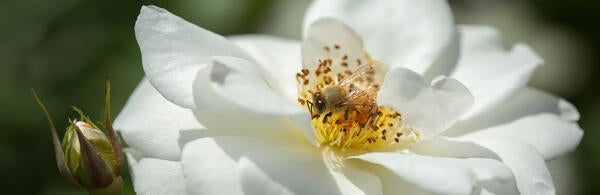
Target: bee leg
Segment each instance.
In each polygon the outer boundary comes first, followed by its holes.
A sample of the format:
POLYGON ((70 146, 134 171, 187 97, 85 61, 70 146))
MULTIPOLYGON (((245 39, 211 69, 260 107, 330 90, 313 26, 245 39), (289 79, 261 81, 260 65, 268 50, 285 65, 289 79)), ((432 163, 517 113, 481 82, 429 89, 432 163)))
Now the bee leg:
POLYGON ((352 110, 355 112, 355 121, 357 121, 360 127, 363 128, 364 128, 367 123, 368 125, 368 121, 365 121, 365 119, 363 115, 362 116, 360 110, 356 109, 352 110))
POLYGON ((359 125, 361 129, 364 128, 367 123, 359 123, 359 125))
POLYGON ((374 105, 376 106, 372 106, 374 107, 370 110, 372 110, 371 114, 372 112, 375 116, 375 120, 374 118, 373 122, 375 124, 378 122, 379 118, 379 110, 378 106, 374 105))
MULTIPOLYGON (((374 125, 378 123, 379 118, 379 114, 375 114, 375 119, 374 117, 373 123, 374 125)), ((374 112, 377 113, 379 112, 374 112)))
POLYGON ((349 117, 349 109, 346 109, 344 115, 344 121, 348 121, 349 117))
POLYGON ((323 118, 322 123, 326 123, 329 117, 332 116, 333 113, 332 112, 328 112, 323 118))
POLYGON ((311 101, 307 100, 306 101, 307 107, 312 117, 313 113, 313 103, 311 101))

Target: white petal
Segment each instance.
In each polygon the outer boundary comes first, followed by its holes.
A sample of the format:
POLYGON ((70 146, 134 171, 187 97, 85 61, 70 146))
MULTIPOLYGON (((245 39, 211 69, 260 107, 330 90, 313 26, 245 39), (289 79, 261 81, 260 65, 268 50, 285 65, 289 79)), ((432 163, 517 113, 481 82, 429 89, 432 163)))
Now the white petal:
POLYGON ((439 136, 426 140, 420 141, 414 144, 409 145, 407 149, 417 154, 427 156, 449 157, 460 158, 480 157, 489 158, 498 158, 494 152, 477 144, 468 141, 464 141, 448 137, 439 136))
POLYGON ((247 194, 291 194, 382 194, 379 180, 375 175, 358 169, 349 164, 344 163, 334 168, 325 162, 329 156, 323 154, 314 148, 292 148, 278 147, 280 148, 266 149, 250 153, 242 157, 239 164, 238 169, 243 187, 247 194))
POLYGON ((521 194, 554 194, 555 190, 553 184, 550 174, 541 155, 537 152, 535 148, 523 141, 516 139, 501 137, 482 137, 472 141, 495 152, 500 158, 503 163, 512 171, 515 178, 518 189, 521 194))
POLYGON ((377 102, 381 105, 386 105, 391 107, 402 114, 403 118, 407 120, 408 124, 421 132, 424 138, 430 138, 440 133, 445 130, 457 121, 462 114, 466 113, 473 103, 473 97, 467 88, 458 81, 450 78, 444 78, 438 79, 432 82, 431 86, 417 73, 405 68, 396 68, 387 73, 383 84, 378 96, 377 102))
POLYGON ((212 137, 199 139, 186 144, 183 151, 182 162, 186 183, 190 194, 246 194, 303 194, 312 190, 318 194, 332 194, 324 192, 333 192, 338 195, 340 192, 376 194, 381 191, 378 187, 378 178, 369 173, 346 166, 341 172, 335 172, 327 167, 319 150, 308 144, 291 140, 282 140, 246 137, 212 137))
POLYGON ((192 111, 173 104, 160 95, 146 79, 143 79, 139 85, 132 94, 127 103, 115 120, 113 126, 120 131, 123 138, 128 145, 140 151, 149 157, 171 160, 179 160, 181 151, 178 145, 179 130, 202 129, 203 127, 196 119, 192 111))
POLYGON ((446 1, 430 0, 411 1, 407 0, 376 0, 372 1, 352 0, 320 0, 314 2, 308 9, 303 22, 305 31, 311 23, 321 18, 329 17, 339 19, 353 28, 364 40, 366 49, 375 59, 380 60, 395 67, 406 67, 420 73, 424 73, 440 54, 449 42, 454 31, 454 26, 451 11, 446 1))
MULTIPOLYGON (((254 75, 234 72, 231 70, 223 68, 226 66, 213 66, 213 74, 205 79, 213 79, 212 86, 219 95, 233 103, 238 107, 262 114, 275 115, 308 114, 299 104, 285 99, 273 92, 265 82, 261 78, 254 75), (218 75, 216 78, 215 71, 227 71, 222 75, 218 75)), ((204 96, 200 95, 195 98, 199 99, 197 102, 203 101, 204 96)), ((214 105, 207 105, 207 107, 211 107, 214 105)))
POLYGON ((298 129, 303 133, 306 138, 313 146, 317 146, 317 144, 315 138, 315 133, 313 129, 310 115, 306 115, 300 114, 301 115, 296 115, 290 116, 290 118, 298 129))
POLYGON ((238 120, 234 125, 241 126, 252 126, 258 124, 258 127, 274 129, 281 131, 296 130, 286 122, 289 120, 293 121, 300 130, 305 133, 307 139, 314 144, 314 132, 310 124, 310 114, 297 103, 289 101, 272 91, 266 83, 259 77, 253 74, 249 74, 238 64, 229 62, 233 59, 224 59, 220 58, 199 71, 193 86, 196 105, 201 108, 197 113, 198 119, 205 125, 210 128, 217 129, 223 129, 221 125, 209 125, 209 123, 231 123, 231 120, 238 120), (221 118, 215 121, 208 120, 206 119, 216 117, 221 118), (247 120, 242 118, 257 118, 263 120, 247 120))
MULTIPOLYGON (((460 139, 439 136, 432 139, 418 142, 412 145, 407 149, 420 155, 460 158, 469 158, 480 157, 490 159, 496 159, 500 161, 501 157, 491 150, 473 142, 460 139)), ((484 192, 499 194, 518 194, 518 190, 510 170, 506 171, 507 167, 496 169, 492 169, 484 168, 487 166, 479 166, 475 165, 471 168, 480 170, 480 174, 487 174, 488 176, 495 175, 495 179, 488 179, 480 178, 479 185, 480 189, 475 189, 484 192)))
POLYGON ((132 177, 134 177, 133 183, 136 193, 145 195, 150 194, 158 195, 163 194, 183 195, 187 194, 185 190, 183 175, 179 161, 172 161, 150 158, 143 158, 136 164, 131 166, 132 177))
POLYGON ((364 50, 362 40, 354 31, 337 19, 329 18, 321 18, 311 24, 308 28, 306 37, 302 44, 302 67, 308 69, 310 73, 308 78, 310 82, 309 86, 313 85, 311 78, 316 77, 316 69, 323 61, 330 60, 332 69, 330 75, 336 75, 340 74, 345 75, 347 70, 354 71, 358 69, 361 65, 369 64, 375 69, 375 82, 381 83, 385 74, 389 69, 388 65, 372 59, 364 50))
POLYGON ((544 159, 549 160, 573 151, 577 146, 581 140, 583 133, 582 129, 575 123, 562 120, 560 117, 552 114, 541 114, 537 115, 525 117, 510 123, 503 125, 492 127, 461 136, 460 139, 473 141, 487 137, 507 137, 521 140, 530 144, 542 155, 544 159))
POLYGON ((250 153, 242 157, 238 169, 243 188, 247 194, 278 194, 282 192, 287 192, 283 194, 341 194, 334 179, 329 173, 328 169, 323 160, 320 153, 316 149, 312 148, 288 149, 274 148, 250 153))
POLYGON ((486 128, 505 124, 524 117, 544 113, 550 113, 558 115, 564 120, 574 122, 579 121, 579 113, 573 105, 563 99, 536 89, 530 88, 524 88, 511 98, 505 101, 503 105, 498 107, 491 112, 487 112, 468 119, 458 122, 444 133, 445 135, 456 136, 462 135, 471 132, 486 128))
POLYGON ((205 110, 195 111, 196 119, 202 123, 205 129, 193 129, 180 131, 179 141, 179 145, 182 146, 191 141, 201 138, 217 136, 231 136, 258 137, 274 139, 284 139, 297 141, 315 145, 314 140, 314 132, 312 129, 310 116, 300 115, 287 117, 269 116, 262 115, 242 110, 238 110, 237 112, 220 110, 205 110), (304 125, 302 128, 300 125, 304 125))
POLYGON ((195 140, 186 144, 183 149, 181 161, 187 190, 191 194, 242 194, 243 190, 239 178, 239 174, 236 169, 240 157, 250 152, 266 148, 288 147, 295 142, 287 140, 277 140, 260 138, 240 137, 210 137, 195 140))
POLYGON ((294 194, 294 193, 278 182, 273 180, 266 174, 260 171, 260 168, 255 165, 251 162, 243 158, 242 158, 238 167, 241 181, 245 189, 244 194, 255 195, 260 195, 264 194, 267 195, 274 194, 290 195, 294 194))
MULTIPOLYGON (((133 148, 124 148, 123 150, 127 159, 129 165, 136 165, 144 156, 144 154, 140 151, 133 148)), ((134 179, 133 177, 132 179, 134 179)))
POLYGON ((517 44, 510 51, 506 51, 499 32, 494 27, 480 26, 463 26, 458 30, 461 34, 461 45, 460 58, 456 67, 450 76, 464 83, 475 96, 475 103, 472 109, 462 118, 468 118, 484 112, 489 111, 497 106, 515 94, 526 85, 536 67, 543 62, 532 49, 523 44, 517 44))
POLYGON ((459 161, 470 167, 474 174, 477 179, 477 187, 493 193, 494 194, 519 194, 518 188, 516 182, 514 175, 509 167, 502 162, 501 161, 483 158, 472 158, 470 159, 460 159, 459 161))
POLYGON ((435 78, 440 75, 449 75, 455 68, 460 56, 461 36, 460 32, 455 32, 449 44, 442 53, 441 55, 427 71, 424 75, 423 75, 425 79, 429 81, 435 78))
POLYGON ((546 162, 548 168, 551 174, 556 188, 557 194, 582 194, 582 188, 585 184, 583 179, 578 171, 579 169, 579 164, 575 155, 570 155, 552 160, 546 162))
POLYGON ((267 82, 272 89, 279 94, 283 95, 288 99, 295 102, 298 96, 297 91, 297 85, 295 75, 297 73, 301 70, 301 65, 300 42, 298 41, 263 35, 244 35, 229 37, 229 39, 235 43, 241 48, 251 55, 258 63, 261 72, 267 82))
POLYGON ((337 184, 342 194, 353 194, 380 195, 383 194, 381 185, 381 181, 378 176, 372 173, 370 169, 362 169, 357 168, 355 164, 344 162, 344 166, 340 168, 340 170, 329 169, 329 172, 333 177, 337 184))
POLYGON ((356 69, 357 65, 356 59, 360 59, 365 63, 363 44, 360 36, 347 26, 338 20, 329 18, 323 18, 314 22, 308 27, 306 37, 302 44, 302 64, 305 68, 309 69, 312 73, 322 60, 330 58, 339 62, 332 62, 335 64, 341 63, 343 55, 347 55, 348 59, 347 60, 349 69, 353 70, 356 69), (335 45, 340 47, 336 49, 335 45))
POLYGON ((314 142, 314 132, 306 127, 306 120, 301 119, 309 117, 308 113, 294 102, 288 101, 272 91, 262 78, 254 60, 237 46, 220 36, 195 26, 161 8, 149 6, 143 7, 136 25, 136 37, 141 48, 145 71, 148 78, 161 94, 171 101, 182 106, 210 111, 225 110, 224 115, 233 112, 243 109, 252 114, 259 115, 275 116, 281 118, 288 117, 297 123, 305 132, 309 141, 314 142))
MULTIPOLYGON (((501 160, 514 173, 517 185, 521 194, 527 194, 539 190, 543 194, 554 191, 552 181, 549 177, 548 171, 544 164, 544 160, 536 150, 536 149, 526 142, 506 136, 473 136, 473 137, 453 139, 447 138, 440 140, 440 137, 433 139, 418 143, 419 147, 412 147, 411 150, 423 154, 439 156, 447 156, 463 158, 469 156, 469 152, 473 156, 489 158, 501 160), (473 144, 479 145, 485 148, 485 151, 478 147, 474 147, 473 144), (446 151, 448 150, 464 150, 462 151, 446 151), (490 152, 494 152, 490 156, 490 152)), ((487 183, 493 185, 488 189, 483 189, 482 192, 494 191, 498 183, 487 183)), ((503 189, 508 189, 511 187, 500 187, 503 189)))
POLYGON ((467 159, 447 158, 433 157, 394 153, 382 153, 376 152, 353 157, 352 158, 360 159, 365 161, 384 166, 398 176, 404 179, 405 181, 425 190, 435 193, 446 194, 470 194, 477 186, 505 193, 510 192, 510 189, 514 189, 514 184, 513 177, 509 169, 500 162, 492 159, 474 158, 467 159))
POLYGON ((368 170, 380 178, 382 190, 383 194, 399 194, 422 195, 431 195, 432 193, 424 190, 414 185, 409 183, 404 179, 400 177, 385 167, 368 162, 363 161, 358 162, 366 169, 363 170, 368 170))
POLYGON ((225 56, 243 59, 252 62, 251 58, 234 44, 231 43, 223 37, 196 26, 176 16, 161 8, 153 6, 143 6, 141 10, 135 25, 136 36, 142 55, 142 59, 146 75, 152 84, 156 87, 159 92, 169 100, 181 106, 191 108, 195 107, 192 89, 192 84, 198 70, 211 61, 214 56, 225 56))
POLYGON ((239 151, 241 147, 249 146, 244 140, 240 141, 228 141, 227 139, 215 138, 202 138, 186 144, 184 148, 181 162, 187 189, 190 194, 242 194, 242 189, 238 179, 238 175, 235 169, 240 154, 235 155, 228 154, 228 150, 222 149, 222 147, 240 147, 233 151, 235 152, 239 151))

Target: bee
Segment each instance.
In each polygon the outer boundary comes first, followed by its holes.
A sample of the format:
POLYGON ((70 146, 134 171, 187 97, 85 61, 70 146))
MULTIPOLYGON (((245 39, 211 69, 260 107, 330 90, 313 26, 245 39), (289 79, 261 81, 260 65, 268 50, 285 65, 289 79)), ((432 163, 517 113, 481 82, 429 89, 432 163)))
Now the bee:
MULTIPOLYGON (((377 118, 372 116, 378 116, 378 107, 376 101, 376 94, 378 89, 373 84, 374 67, 370 64, 366 64, 361 66, 340 81, 322 88, 318 88, 317 91, 312 94, 312 101, 307 101, 307 105, 313 117, 317 115, 325 114, 326 117, 335 114, 339 114, 343 113, 345 122, 352 116, 362 127, 371 120, 377 121, 377 118)), ((323 121, 328 120, 325 117, 323 121)))

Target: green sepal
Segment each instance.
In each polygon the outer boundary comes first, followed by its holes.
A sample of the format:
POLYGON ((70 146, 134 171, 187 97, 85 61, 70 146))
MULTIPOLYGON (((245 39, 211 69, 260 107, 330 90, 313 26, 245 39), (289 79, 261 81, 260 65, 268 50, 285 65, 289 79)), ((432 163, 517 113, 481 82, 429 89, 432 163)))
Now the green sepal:
POLYGON ((31 90, 35 100, 38 104, 44 113, 47 119, 50 126, 51 133, 54 152, 57 165, 59 171, 65 181, 66 181, 74 187, 78 189, 82 189, 84 188, 74 177, 72 172, 69 168, 65 160, 65 155, 57 134, 55 126, 51 117, 45 106, 42 102, 33 88, 31 90))
POLYGON ((76 174, 76 176, 81 176, 80 181, 83 185, 89 189, 96 189, 103 188, 111 184, 115 176, 113 173, 113 169, 106 160, 102 157, 101 153, 86 137, 79 127, 74 127, 79 142, 80 150, 80 165, 81 167, 79 173, 81 174, 76 174))

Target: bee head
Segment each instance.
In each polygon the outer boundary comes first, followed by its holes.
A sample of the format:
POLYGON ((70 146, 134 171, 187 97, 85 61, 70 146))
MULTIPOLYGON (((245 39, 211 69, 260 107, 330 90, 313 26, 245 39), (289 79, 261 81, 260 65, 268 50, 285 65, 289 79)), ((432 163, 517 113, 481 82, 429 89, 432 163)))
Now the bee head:
POLYGON ((326 108, 326 106, 325 101, 321 92, 316 92, 313 96, 313 101, 315 106, 315 110, 317 114, 320 114, 324 112, 326 108))

